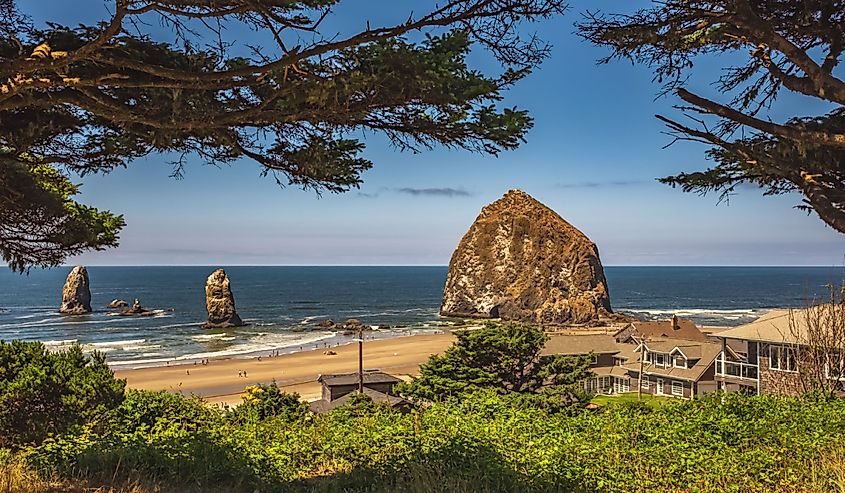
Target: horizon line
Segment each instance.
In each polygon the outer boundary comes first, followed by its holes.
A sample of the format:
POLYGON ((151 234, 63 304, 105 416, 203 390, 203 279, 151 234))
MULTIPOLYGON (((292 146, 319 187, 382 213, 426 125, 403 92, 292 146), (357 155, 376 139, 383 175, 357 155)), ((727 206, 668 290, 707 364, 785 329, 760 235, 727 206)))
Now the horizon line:
MULTIPOLYGON (((81 264, 64 264, 54 267, 35 268, 45 270, 56 268, 72 267, 79 265, 94 267, 448 267, 448 264, 322 264, 242 264, 238 263, 202 264, 81 264)), ((845 265, 827 264, 604 264, 603 267, 705 267, 719 268, 734 267, 740 268, 745 267, 763 268, 770 267, 809 268, 807 267, 841 268, 845 269, 845 265)))

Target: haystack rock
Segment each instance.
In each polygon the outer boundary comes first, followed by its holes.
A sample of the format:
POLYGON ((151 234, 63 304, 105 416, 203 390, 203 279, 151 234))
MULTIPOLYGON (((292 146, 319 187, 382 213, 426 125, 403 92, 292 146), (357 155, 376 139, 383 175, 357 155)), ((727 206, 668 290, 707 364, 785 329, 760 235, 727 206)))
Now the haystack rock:
POLYGON ((485 207, 463 238, 451 258, 441 309, 442 316, 493 318, 547 325, 595 325, 600 318, 610 317, 612 312, 607 286, 597 247, 580 231, 568 223, 552 210, 521 190, 511 190, 502 198, 485 207))
POLYGON ((205 290, 206 292, 206 302, 208 314, 208 321, 202 326, 205 328, 223 328, 241 326, 245 325, 235 310, 235 302, 230 287, 230 281, 223 269, 217 269, 208 277, 205 290))
POLYGON ((67 278, 62 291, 62 303, 60 309, 60 313, 67 314, 83 314, 92 312, 91 303, 91 296, 87 269, 83 266, 77 266, 72 269, 67 278))

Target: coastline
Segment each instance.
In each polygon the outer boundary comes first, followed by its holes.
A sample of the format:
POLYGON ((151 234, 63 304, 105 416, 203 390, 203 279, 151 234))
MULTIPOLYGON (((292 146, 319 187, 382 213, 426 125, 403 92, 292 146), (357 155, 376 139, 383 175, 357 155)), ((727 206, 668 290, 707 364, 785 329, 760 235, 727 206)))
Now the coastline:
MULTIPOLYGON (((151 390, 163 390, 202 397, 210 404, 223 405, 235 405, 241 402, 240 395, 246 386, 261 383, 269 383, 274 380, 285 392, 297 392, 306 401, 320 398, 320 386, 316 381, 319 374, 357 372, 358 345, 348 343, 330 348, 336 355, 324 354, 328 350, 324 347, 282 354, 271 357, 257 355, 234 358, 209 358, 207 365, 187 361, 174 365, 137 368, 114 368, 116 378, 127 379, 127 388, 151 390), (247 377, 238 376, 245 370, 247 377)), ((377 368, 401 378, 407 378, 419 374, 419 365, 425 362, 430 355, 440 353, 450 346, 455 339, 451 331, 437 334, 421 334, 364 341, 363 349, 365 369, 377 368)))

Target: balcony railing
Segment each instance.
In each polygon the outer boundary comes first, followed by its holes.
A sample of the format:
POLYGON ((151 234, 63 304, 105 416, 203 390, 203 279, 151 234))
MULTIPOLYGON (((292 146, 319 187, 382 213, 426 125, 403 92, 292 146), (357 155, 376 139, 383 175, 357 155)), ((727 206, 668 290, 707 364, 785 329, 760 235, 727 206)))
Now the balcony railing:
POLYGON ((715 372, 716 376, 729 377, 750 380, 758 380, 758 366, 753 364, 725 360, 723 355, 716 359, 716 365, 715 372))

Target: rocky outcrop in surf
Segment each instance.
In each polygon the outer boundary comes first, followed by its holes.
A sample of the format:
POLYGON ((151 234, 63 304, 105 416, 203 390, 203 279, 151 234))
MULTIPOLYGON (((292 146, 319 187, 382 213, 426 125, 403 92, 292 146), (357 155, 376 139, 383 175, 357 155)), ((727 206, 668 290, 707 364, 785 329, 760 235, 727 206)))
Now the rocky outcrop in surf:
POLYGON ((235 307, 235 302, 230 287, 230 282, 228 277, 223 269, 217 269, 208 277, 205 289, 206 295, 206 304, 208 315, 208 321, 202 326, 205 328, 225 328, 245 325, 237 313, 235 307))
POLYGON ((128 307, 128 302, 124 300, 120 299, 114 299, 105 307, 108 308, 112 308, 110 309, 128 307))
POLYGON ((60 313, 74 315, 79 314, 83 314, 92 312, 91 303, 91 296, 87 269, 83 266, 75 266, 68 275, 62 291, 62 301, 60 309, 60 313))
POLYGON ((150 309, 143 307, 138 299, 135 299, 132 306, 121 311, 119 313, 120 316, 152 316, 156 314, 156 310, 150 309))
POLYGON ((441 309, 443 316, 494 318, 546 325, 592 325, 612 314, 607 285, 596 245, 552 210, 521 190, 511 190, 502 198, 485 207, 462 239, 451 259, 441 309))

